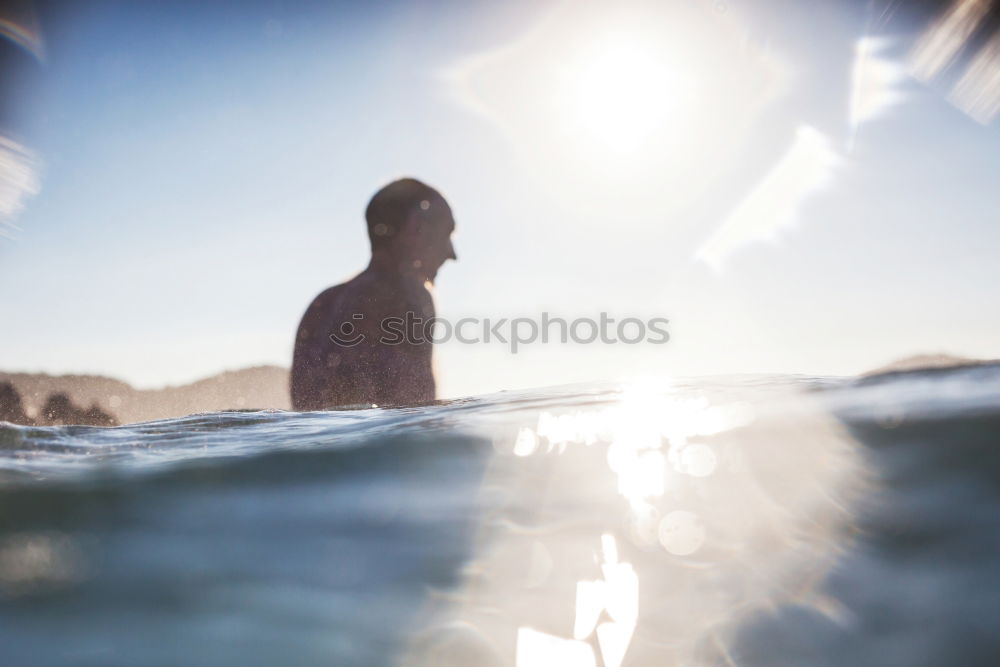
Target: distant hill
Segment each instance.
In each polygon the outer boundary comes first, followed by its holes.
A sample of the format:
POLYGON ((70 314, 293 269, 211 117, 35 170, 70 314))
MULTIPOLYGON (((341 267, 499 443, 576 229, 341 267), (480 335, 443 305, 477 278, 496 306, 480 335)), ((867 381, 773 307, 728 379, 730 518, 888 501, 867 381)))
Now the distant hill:
POLYGON ((862 377, 892 373, 906 372, 915 370, 936 369, 969 366, 976 366, 1000 363, 1000 360, 989 360, 975 359, 943 353, 913 355, 897 360, 891 363, 862 374, 862 377))
POLYGON ((225 372, 188 384, 157 389, 136 389, 125 382, 100 375, 58 375, 0 372, 0 382, 10 381, 19 393, 28 417, 35 417, 52 393, 66 393, 74 404, 85 406, 95 404, 122 423, 127 423, 187 415, 192 413, 234 409, 291 409, 288 389, 289 373, 287 369, 276 366, 258 366, 239 370, 225 372))

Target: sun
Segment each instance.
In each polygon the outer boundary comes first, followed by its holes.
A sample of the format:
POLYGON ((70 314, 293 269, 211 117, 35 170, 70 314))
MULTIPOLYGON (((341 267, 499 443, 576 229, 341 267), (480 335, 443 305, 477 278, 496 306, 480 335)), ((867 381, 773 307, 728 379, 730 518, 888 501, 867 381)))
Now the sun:
POLYGON ((596 141, 612 150, 626 152, 640 150, 648 140, 666 131, 677 131, 695 102, 694 80, 666 50, 638 35, 616 35, 600 41, 575 56, 575 62, 565 63, 562 69, 562 85, 557 94, 562 107, 561 114, 566 120, 568 131, 578 134, 578 139, 596 141))

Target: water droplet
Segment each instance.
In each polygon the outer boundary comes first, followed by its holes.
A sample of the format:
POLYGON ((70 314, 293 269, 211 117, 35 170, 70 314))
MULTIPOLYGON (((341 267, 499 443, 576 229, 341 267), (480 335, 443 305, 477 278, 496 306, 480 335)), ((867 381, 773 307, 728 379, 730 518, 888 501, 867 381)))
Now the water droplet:
POLYGON ((659 527, 659 540, 663 547, 670 553, 681 556, 693 554, 704 544, 706 529, 698 516, 692 512, 681 510, 674 510, 667 514, 661 521, 659 527))

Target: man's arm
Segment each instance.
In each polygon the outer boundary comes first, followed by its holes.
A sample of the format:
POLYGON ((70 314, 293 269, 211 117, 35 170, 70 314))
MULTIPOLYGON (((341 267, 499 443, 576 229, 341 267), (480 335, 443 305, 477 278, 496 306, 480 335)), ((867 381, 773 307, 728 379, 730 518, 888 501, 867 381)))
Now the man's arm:
POLYGON ((292 409, 300 411, 323 410, 340 404, 336 391, 341 383, 337 379, 337 368, 342 362, 343 348, 330 339, 330 334, 338 330, 340 303, 345 285, 339 285, 326 290, 316 297, 307 309, 302 318, 296 334, 290 382, 292 409))

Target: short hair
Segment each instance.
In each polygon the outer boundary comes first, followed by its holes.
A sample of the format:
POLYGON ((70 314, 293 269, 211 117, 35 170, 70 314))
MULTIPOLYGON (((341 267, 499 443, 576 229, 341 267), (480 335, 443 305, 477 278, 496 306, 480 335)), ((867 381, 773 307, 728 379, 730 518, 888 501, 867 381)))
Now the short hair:
POLYGON ((413 178, 404 178, 392 182, 380 189, 371 199, 365 212, 369 238, 373 249, 387 244, 399 231, 411 212, 423 202, 443 198, 437 190, 413 178))

